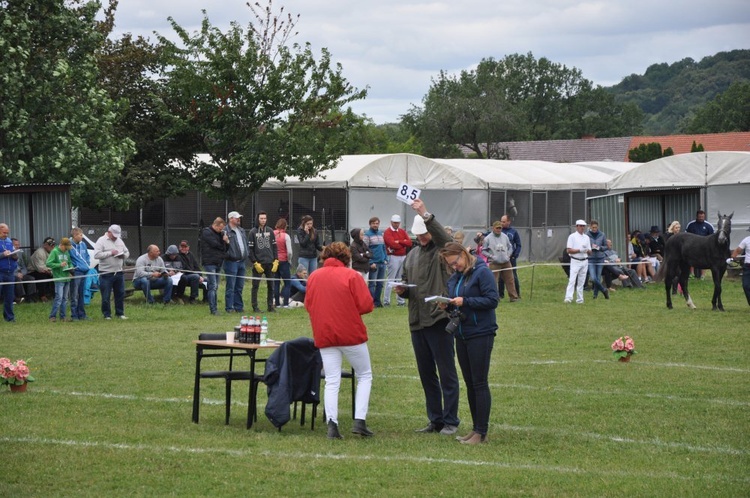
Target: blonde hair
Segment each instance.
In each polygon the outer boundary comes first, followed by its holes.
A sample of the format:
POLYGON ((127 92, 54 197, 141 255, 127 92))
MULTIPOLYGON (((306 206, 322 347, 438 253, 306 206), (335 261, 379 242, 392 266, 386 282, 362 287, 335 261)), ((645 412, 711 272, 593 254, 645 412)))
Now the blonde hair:
POLYGON ((677 227, 680 227, 681 229, 681 225, 680 222, 675 220, 669 226, 667 230, 668 233, 674 233, 674 229, 677 227))
POLYGON ((349 247, 342 242, 336 241, 324 247, 321 256, 323 260, 330 258, 334 258, 338 260, 346 266, 349 266, 351 259, 351 253, 349 247))
POLYGON ((472 270, 476 261, 476 257, 471 254, 463 245, 455 242, 449 242, 439 251, 439 255, 444 264, 447 266, 446 258, 450 256, 458 256, 463 255, 467 263, 466 267, 462 273, 466 274, 472 270))

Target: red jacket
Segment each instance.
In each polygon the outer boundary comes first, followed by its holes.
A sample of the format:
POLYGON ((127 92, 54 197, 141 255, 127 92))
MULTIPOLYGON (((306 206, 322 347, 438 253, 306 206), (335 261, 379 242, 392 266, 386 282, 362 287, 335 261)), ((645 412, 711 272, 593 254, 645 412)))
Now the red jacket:
POLYGON ((374 308, 373 301, 367 285, 361 275, 334 258, 327 258, 322 266, 308 276, 305 306, 310 316, 315 346, 319 348, 360 345, 368 340, 366 328, 360 316, 372 312, 374 308))
POLYGON ((390 226, 385 229, 383 235, 388 255, 405 256, 408 248, 412 246, 412 241, 405 230, 401 228, 394 230, 390 226))

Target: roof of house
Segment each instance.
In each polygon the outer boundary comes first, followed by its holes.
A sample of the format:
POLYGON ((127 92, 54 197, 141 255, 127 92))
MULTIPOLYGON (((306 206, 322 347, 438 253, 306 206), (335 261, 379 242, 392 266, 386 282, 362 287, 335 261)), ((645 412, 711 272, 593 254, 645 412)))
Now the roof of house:
MULTIPOLYGON (((693 142, 703 145, 705 151, 733 151, 750 152, 750 132, 732 132, 725 133, 682 135, 620 137, 612 138, 586 138, 570 140, 552 140, 517 142, 501 142, 496 145, 507 149, 511 160, 535 160, 565 163, 599 161, 628 161, 628 151, 642 144, 656 142, 661 144, 663 149, 671 147, 675 154, 690 153, 693 142)), ((462 147, 462 151, 466 154, 472 153, 468 148, 462 147)))
POLYGON ((699 145, 703 145, 705 151, 727 151, 750 152, 750 132, 733 132, 729 133, 698 134, 690 135, 645 136, 640 136, 632 137, 629 148, 637 148, 640 144, 656 142, 661 144, 662 150, 671 147, 675 154, 679 154, 690 153, 693 142, 699 145))

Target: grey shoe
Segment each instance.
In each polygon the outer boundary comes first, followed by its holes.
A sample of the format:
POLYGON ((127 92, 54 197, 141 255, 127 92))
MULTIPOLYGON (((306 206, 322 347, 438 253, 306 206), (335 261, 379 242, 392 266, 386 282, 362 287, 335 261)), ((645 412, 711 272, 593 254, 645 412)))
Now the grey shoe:
POLYGON ((440 434, 445 435, 454 435, 458 431, 458 427, 453 425, 446 424, 440 431, 440 434))
POLYGON ((365 437, 369 437, 375 435, 366 425, 365 420, 361 419, 356 419, 355 418, 351 433, 358 434, 365 437))
POLYGON ((343 439, 343 438, 339 431, 338 424, 331 420, 329 420, 327 425, 328 429, 327 435, 328 439, 343 439))
POLYGON ((414 432, 421 433, 430 433, 439 432, 443 428, 442 427, 431 422, 424 427, 419 429, 414 430, 416 431, 414 432))

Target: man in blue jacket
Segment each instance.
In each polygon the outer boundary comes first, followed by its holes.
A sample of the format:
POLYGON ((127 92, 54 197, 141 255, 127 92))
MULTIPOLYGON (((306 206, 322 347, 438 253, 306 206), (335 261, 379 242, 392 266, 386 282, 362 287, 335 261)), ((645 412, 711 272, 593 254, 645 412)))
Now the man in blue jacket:
POLYGON ((228 237, 227 253, 223 265, 226 280, 225 297, 225 309, 227 313, 231 313, 235 312, 240 313, 244 311, 244 305, 242 295, 244 287, 246 271, 246 261, 249 253, 247 236, 240 223, 242 215, 235 211, 231 211, 228 215, 229 224, 224 228, 224 234, 228 237))
MULTIPOLYGON (((522 244, 520 236, 516 230, 511 225, 511 218, 508 214, 502 216, 500 220, 502 228, 501 230, 509 239, 513 247, 513 251, 510 258, 510 262, 514 270, 512 270, 516 293, 520 300, 520 286, 517 271, 517 259, 520 254, 522 248, 522 244)), ((498 290, 500 299, 504 298, 505 285, 501 278, 498 283, 498 290)))
POLYGON ((368 277, 369 288, 372 296, 375 307, 383 307, 380 297, 383 289, 386 270, 387 255, 383 232, 379 230, 380 221, 378 217, 374 217, 369 220, 369 229, 363 233, 363 239, 368 246, 372 255, 370 262, 370 271, 368 277))
MULTIPOLYGON (((685 229, 686 233, 692 233, 701 236, 708 236, 714 234, 714 229, 713 225, 706 221, 706 213, 702 210, 698 210, 696 213, 696 218, 688 223, 685 229)), ((693 273, 696 278, 702 278, 702 269, 698 268, 693 268, 693 273)))

